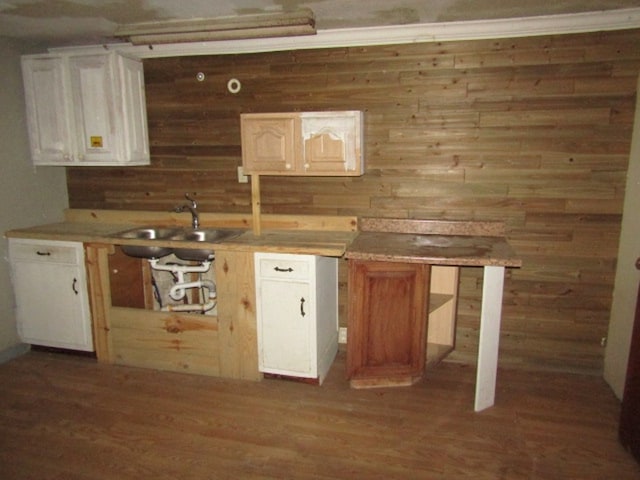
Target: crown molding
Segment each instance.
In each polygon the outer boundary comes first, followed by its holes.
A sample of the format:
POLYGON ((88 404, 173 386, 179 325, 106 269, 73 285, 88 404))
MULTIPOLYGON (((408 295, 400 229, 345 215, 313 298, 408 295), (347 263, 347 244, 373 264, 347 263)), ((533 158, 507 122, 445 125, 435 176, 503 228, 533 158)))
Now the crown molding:
MULTIPOLYGON (((487 20, 430 23, 344 29, 319 30, 316 35, 269 38, 153 45, 140 45, 120 44, 96 46, 86 48, 117 50, 124 54, 140 58, 176 57, 183 56, 236 54, 323 48, 416 43, 527 37, 533 36, 619 30, 640 28, 640 8, 631 8, 571 14, 567 14, 487 20)), ((57 52, 62 49, 50 49, 57 52)))

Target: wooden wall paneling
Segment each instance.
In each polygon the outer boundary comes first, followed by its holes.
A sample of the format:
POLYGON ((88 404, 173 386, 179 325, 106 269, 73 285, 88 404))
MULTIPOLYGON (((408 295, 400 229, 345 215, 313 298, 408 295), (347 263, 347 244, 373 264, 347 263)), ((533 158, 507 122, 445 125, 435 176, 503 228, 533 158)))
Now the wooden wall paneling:
MULTIPOLYGON (((67 173, 70 207, 166 211, 185 191, 196 192, 204 212, 251 213, 250 185, 236 183, 236 169, 240 162, 239 113, 252 112, 355 109, 364 111, 366 174, 360 178, 295 179, 274 177, 261 179, 261 210, 264 214, 347 215, 505 222, 508 238, 524 261, 523 267, 506 275, 501 363, 525 367, 593 371, 601 370, 603 351, 598 337, 606 329, 628 159, 640 61, 640 30, 628 30, 585 34, 344 48, 144 60, 151 146, 151 165, 139 168, 68 168, 67 173), (226 80, 236 76, 244 86, 236 96, 226 91, 226 80), (205 82, 194 80, 198 71, 205 73, 205 82), (546 302, 554 307, 544 310, 537 306, 546 302), (583 320, 594 328, 590 337, 583 320)), ((460 274, 459 321, 455 355, 472 362, 477 335, 482 278, 471 268, 462 268, 460 274)))

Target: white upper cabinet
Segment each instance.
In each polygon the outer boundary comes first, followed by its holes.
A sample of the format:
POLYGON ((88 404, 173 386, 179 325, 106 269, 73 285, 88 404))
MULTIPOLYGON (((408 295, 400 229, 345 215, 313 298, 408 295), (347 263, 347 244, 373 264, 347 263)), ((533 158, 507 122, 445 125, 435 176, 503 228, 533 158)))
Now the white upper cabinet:
POLYGON ((113 52, 77 54, 70 53, 23 56, 22 63, 28 125, 33 164, 42 165, 88 166, 93 165, 144 165, 150 162, 142 63, 113 52))
POLYGON ((242 154, 244 171, 248 174, 269 175, 349 176, 358 176, 364 174, 362 120, 363 114, 359 111, 334 111, 329 112, 258 113, 241 115, 242 154))

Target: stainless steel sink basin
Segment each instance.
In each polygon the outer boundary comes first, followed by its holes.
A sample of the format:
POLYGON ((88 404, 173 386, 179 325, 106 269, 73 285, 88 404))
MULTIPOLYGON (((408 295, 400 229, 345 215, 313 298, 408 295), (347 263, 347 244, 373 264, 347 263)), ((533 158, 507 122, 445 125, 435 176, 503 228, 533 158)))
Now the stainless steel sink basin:
POLYGON ((117 237, 128 240, 144 240, 146 245, 120 244, 123 252, 131 256, 141 258, 160 258, 173 253, 177 257, 184 260, 201 262, 213 258, 214 248, 209 245, 195 248, 187 243, 214 243, 237 236, 244 230, 219 228, 201 229, 196 229, 176 227, 139 227, 116 234, 117 237), (149 245, 149 240, 153 241, 158 245, 149 245))
MULTIPOLYGON (((229 239, 239 235, 243 230, 231 229, 217 229, 209 229, 185 230, 175 235, 172 240, 192 242, 214 243, 225 239, 229 239)), ((213 247, 194 248, 185 246, 186 247, 174 247, 173 252, 175 256, 183 260, 196 261, 203 261, 211 259, 214 255, 214 251, 213 247)))
MULTIPOLYGON (((125 231, 117 235, 119 238, 128 239, 151 240, 168 240, 179 233, 182 230, 179 228, 161 227, 142 227, 125 231)), ((123 244, 121 247, 124 253, 131 256, 141 258, 160 258, 172 253, 173 248, 163 245, 156 245, 152 246, 146 245, 137 245, 123 244)))

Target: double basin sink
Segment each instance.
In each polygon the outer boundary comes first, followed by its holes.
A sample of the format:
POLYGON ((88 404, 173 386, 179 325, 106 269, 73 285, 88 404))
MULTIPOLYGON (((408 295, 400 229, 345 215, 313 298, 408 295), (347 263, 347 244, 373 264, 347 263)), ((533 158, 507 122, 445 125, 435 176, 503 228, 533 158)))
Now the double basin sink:
POLYGON ((120 245, 125 254, 135 257, 151 259, 163 257, 172 253, 177 257, 183 260, 203 262, 212 259, 214 255, 214 250, 212 244, 235 237, 241 234, 244 230, 219 228, 205 229, 199 229, 175 227, 139 227, 116 234, 116 237, 128 240, 142 240, 146 242, 139 244, 128 243, 120 245), (193 243, 203 244, 194 248, 193 243))

